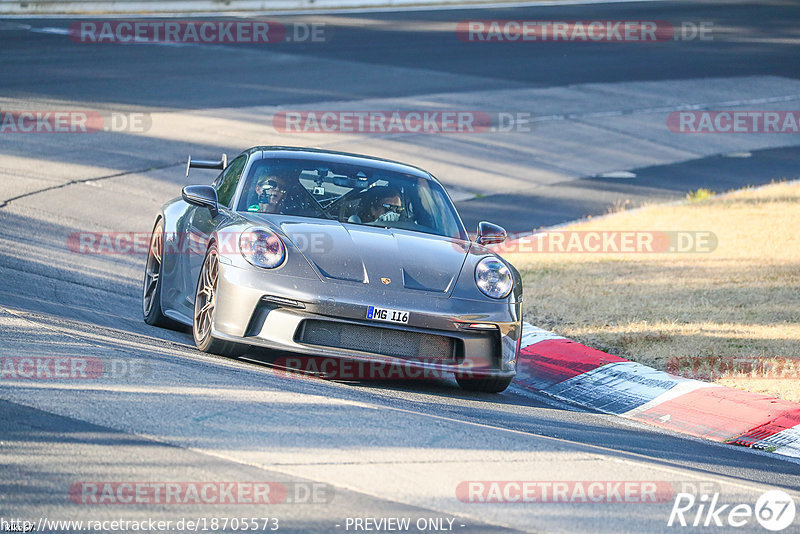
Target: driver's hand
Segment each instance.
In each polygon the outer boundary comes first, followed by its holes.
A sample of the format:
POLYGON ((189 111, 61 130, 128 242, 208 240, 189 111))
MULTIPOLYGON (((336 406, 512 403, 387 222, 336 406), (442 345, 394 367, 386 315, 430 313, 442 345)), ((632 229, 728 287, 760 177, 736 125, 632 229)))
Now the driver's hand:
POLYGON ((399 214, 391 211, 389 211, 379 216, 377 220, 383 222, 394 222, 398 221, 400 217, 399 214))

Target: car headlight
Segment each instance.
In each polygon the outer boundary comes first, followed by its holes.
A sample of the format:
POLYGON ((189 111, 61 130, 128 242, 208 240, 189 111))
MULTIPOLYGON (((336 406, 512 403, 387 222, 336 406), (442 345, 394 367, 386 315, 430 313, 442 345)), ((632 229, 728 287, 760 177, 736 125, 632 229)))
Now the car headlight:
POLYGON ((492 257, 486 257, 477 264, 475 271, 475 279, 477 287, 486 295, 495 299, 501 299, 507 297, 513 288, 513 277, 508 267, 501 261, 492 257))
POLYGON ((240 237, 240 251, 244 258, 251 264, 257 267, 266 268, 275 268, 283 263, 285 256, 285 248, 284 244, 277 234, 270 230, 262 228, 254 228, 242 233, 240 237))

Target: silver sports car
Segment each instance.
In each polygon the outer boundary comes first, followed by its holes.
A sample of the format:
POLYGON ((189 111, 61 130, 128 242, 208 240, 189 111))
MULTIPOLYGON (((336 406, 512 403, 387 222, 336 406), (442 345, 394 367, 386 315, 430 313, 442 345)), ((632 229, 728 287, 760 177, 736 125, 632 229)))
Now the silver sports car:
POLYGON ((224 355, 238 354, 251 345, 298 354, 354 362, 399 362, 418 370, 452 373, 464 389, 492 392, 504 391, 514 376, 521 335, 522 283, 518 272, 484 245, 504 241, 505 230, 489 223, 479 223, 475 240, 471 241, 447 192, 431 174, 413 166, 366 156, 311 149, 269 146, 251 148, 228 162, 190 160, 186 168, 221 169, 213 184, 186 186, 181 196, 166 203, 156 218, 147 259, 143 293, 143 312, 146 323, 163 327, 191 326, 199 350, 224 355))

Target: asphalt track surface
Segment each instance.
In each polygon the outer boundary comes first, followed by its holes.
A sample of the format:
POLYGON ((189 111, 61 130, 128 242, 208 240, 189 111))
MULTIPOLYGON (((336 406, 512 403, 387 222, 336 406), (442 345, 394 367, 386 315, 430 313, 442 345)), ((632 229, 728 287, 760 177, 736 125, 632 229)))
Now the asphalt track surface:
MULTIPOLYGON (((656 83, 738 78, 791 85, 799 79, 797 33, 800 11, 796 3, 745 4, 657 2, 469 11, 433 11, 324 15, 331 40, 312 44, 285 43, 265 51, 255 46, 175 47, 79 45, 46 28, 67 28, 70 19, 16 19, 0 22, 0 96, 3 109, 109 109, 146 112, 173 123, 149 136, 124 133, 85 135, 3 135, 0 139, 0 198, 0 327, 3 356, 80 355, 117 363, 128 371, 94 381, 3 381, 0 385, 0 516, 28 519, 105 519, 278 516, 287 532, 344 532, 348 517, 450 518, 462 532, 665 532, 672 504, 473 504, 457 500, 457 484, 471 480, 640 480, 714 484, 725 502, 753 503, 765 489, 782 488, 797 496, 800 491, 800 464, 764 453, 700 441, 567 406, 513 387, 499 395, 466 394, 452 381, 377 381, 345 383, 288 378, 266 365, 272 356, 256 352, 239 361, 203 355, 193 348, 191 335, 148 327, 141 320, 139 297, 144 258, 136 255, 78 255, 64 245, 71 232, 148 230, 158 206, 186 184, 179 161, 188 153, 209 156, 281 139, 247 118, 261 106, 293 107, 391 98, 424 101, 429 95, 527 90, 558 93, 574 85, 656 83), (470 18, 562 20, 610 19, 714 21, 715 27, 733 29, 711 42, 673 42, 648 48, 603 44, 465 44, 434 27, 470 18), (211 481, 284 481, 322 484, 334 498, 329 502, 273 505, 79 505, 69 500, 69 486, 80 481, 211 481)), ((748 145, 749 158, 724 157, 726 151, 664 164, 627 166, 637 177, 613 180, 575 171, 540 181, 533 171, 505 189, 444 161, 438 174, 451 189, 472 192, 458 205, 468 223, 490 218, 519 231, 603 212, 622 198, 640 201, 676 198, 699 186, 719 190, 797 176, 798 136, 786 133, 776 146, 748 145)), ((452 146, 454 156, 488 168, 497 164, 497 147, 473 154, 475 146, 452 146)), ((397 140, 365 137, 332 145, 365 152, 379 151, 397 140)), ((425 159, 424 141, 388 151, 413 162, 425 159)), ((449 140, 430 141, 444 152, 449 140)), ((743 531, 761 531, 753 520, 743 531)), ((312 15, 279 20, 317 20, 312 15)))

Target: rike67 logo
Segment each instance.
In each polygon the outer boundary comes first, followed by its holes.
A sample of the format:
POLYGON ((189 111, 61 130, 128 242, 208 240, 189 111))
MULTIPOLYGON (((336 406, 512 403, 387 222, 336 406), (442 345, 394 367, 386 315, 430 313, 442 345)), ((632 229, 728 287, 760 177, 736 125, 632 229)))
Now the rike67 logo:
POLYGON ((762 494, 757 500, 754 506, 746 503, 732 504, 720 504, 720 493, 702 493, 699 497, 691 493, 677 493, 667 526, 718 527, 730 528, 755 527, 753 519, 765 529, 775 532, 781 531, 793 525, 796 513, 794 498, 782 490, 771 490, 762 494))

